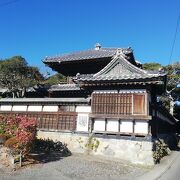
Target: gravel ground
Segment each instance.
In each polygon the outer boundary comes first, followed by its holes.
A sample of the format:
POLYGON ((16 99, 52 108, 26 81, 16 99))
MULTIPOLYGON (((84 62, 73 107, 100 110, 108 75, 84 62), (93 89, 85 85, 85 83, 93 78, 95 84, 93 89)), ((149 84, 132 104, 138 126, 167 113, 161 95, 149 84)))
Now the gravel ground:
POLYGON ((78 180, 107 180, 123 180, 134 179, 139 176, 149 171, 149 169, 142 167, 134 166, 123 161, 111 161, 98 156, 88 156, 76 154, 71 156, 63 158, 57 161, 34 165, 34 166, 12 172, 8 172, 7 169, 0 168, 0 179, 3 180, 71 180, 69 179, 78 180))

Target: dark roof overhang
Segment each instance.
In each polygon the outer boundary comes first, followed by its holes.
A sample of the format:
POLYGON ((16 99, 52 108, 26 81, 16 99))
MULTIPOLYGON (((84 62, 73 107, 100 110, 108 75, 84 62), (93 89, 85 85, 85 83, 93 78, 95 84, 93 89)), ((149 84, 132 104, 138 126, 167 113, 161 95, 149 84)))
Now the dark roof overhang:
POLYGON ((112 59, 111 57, 103 57, 105 58, 91 59, 82 60, 68 61, 63 61, 57 62, 59 61, 51 62, 43 62, 47 65, 52 68, 52 70, 56 71, 66 76, 76 76, 77 73, 83 74, 96 73, 105 67, 112 59))
POLYGON ((118 50, 119 50, 123 51, 126 56, 128 61, 133 64, 133 65, 138 66, 134 58, 133 52, 131 48, 100 48, 98 49, 91 49, 83 51, 76 52, 58 56, 52 57, 46 57, 43 61, 43 62, 54 70, 58 72, 67 76, 74 76, 78 73, 83 74, 96 73, 106 66, 112 59, 118 50))

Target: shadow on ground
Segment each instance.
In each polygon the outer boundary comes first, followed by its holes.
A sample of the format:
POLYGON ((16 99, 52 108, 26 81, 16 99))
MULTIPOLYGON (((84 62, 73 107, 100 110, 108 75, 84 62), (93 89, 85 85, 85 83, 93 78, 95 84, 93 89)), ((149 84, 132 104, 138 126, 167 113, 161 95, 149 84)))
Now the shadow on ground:
POLYGON ((37 163, 46 163, 54 161, 57 161, 65 157, 67 157, 62 154, 63 153, 56 152, 52 152, 48 153, 31 153, 27 156, 25 161, 27 160, 34 161, 35 165, 37 163))
POLYGON ((63 158, 71 155, 72 154, 70 150, 68 149, 67 145, 59 141, 57 141, 55 142, 49 139, 36 139, 35 141, 32 149, 28 156, 25 159, 25 161, 28 161, 36 164, 37 163, 46 163, 54 161, 57 161, 63 158))

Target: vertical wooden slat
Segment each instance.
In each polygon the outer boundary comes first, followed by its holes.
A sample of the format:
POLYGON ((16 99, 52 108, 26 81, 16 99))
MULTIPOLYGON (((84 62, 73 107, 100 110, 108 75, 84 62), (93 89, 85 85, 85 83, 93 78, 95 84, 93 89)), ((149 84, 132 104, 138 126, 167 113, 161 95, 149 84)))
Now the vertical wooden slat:
POLYGON ((99 101, 99 94, 96 94, 96 113, 99 112, 100 112, 99 101))
POLYGON ((124 93, 117 93, 119 94, 113 93, 94 93, 92 96, 92 113, 97 114, 108 114, 119 115, 124 114, 122 115, 138 114, 144 114, 146 110, 145 109, 145 98, 144 94, 140 94, 124 93))
POLYGON ((127 113, 127 94, 124 93, 124 104, 123 102, 124 109, 123 114, 126 115, 127 113))
POLYGON ((109 99, 108 94, 105 93, 104 95, 105 99, 105 114, 108 114, 108 101, 109 99))
POLYGON ((99 110, 100 114, 104 113, 103 112, 102 105, 102 98, 103 100, 102 95, 104 94, 99 94, 98 100, 99 110))
POLYGON ((116 114, 121 114, 121 95, 120 94, 116 95, 118 96, 118 113, 116 114))
POLYGON ((96 109, 96 102, 95 104, 96 98, 94 92, 92 95, 91 103, 92 109, 92 113, 96 113, 95 107, 96 109))
POLYGON ((130 101, 130 102, 129 114, 132 114, 132 103, 133 105, 132 100, 132 94, 129 95, 130 101))
POLYGON ((121 102, 122 109, 121 114, 124 114, 124 94, 122 94, 122 104, 121 102))
POLYGON ((101 105, 103 109, 102 108, 102 112, 103 114, 106 110, 106 107, 103 105, 106 104, 105 99, 105 93, 103 93, 102 98, 102 104, 101 105))

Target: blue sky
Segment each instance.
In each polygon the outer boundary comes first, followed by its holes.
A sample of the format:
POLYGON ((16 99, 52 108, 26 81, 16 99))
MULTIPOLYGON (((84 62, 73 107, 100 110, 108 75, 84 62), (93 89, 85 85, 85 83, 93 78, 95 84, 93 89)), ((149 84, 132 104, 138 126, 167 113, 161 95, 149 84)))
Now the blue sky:
MULTIPOLYGON (((17 55, 21 55, 27 60, 30 65, 34 65, 39 67, 44 73, 46 69, 41 60, 46 56, 51 56, 74 51, 93 48, 97 41, 104 47, 132 47, 134 51, 136 59, 143 63, 148 62, 158 62, 164 65, 168 64, 174 35, 178 17, 180 13, 180 1, 178 0, 119 0, 0 0, 0 59, 8 58, 17 55)), ((174 61, 180 61, 180 27, 179 27, 172 59, 174 61)))

